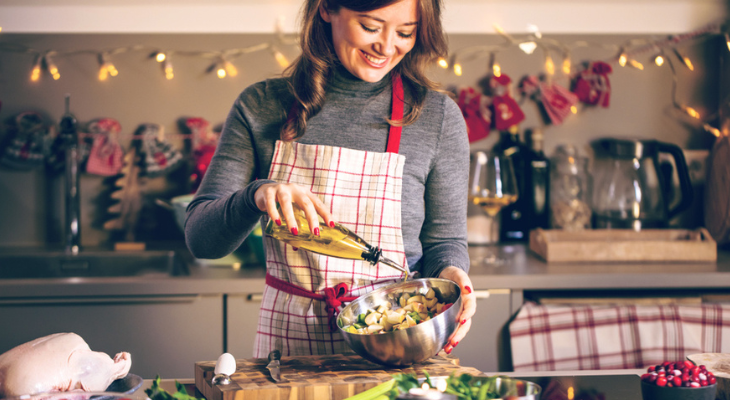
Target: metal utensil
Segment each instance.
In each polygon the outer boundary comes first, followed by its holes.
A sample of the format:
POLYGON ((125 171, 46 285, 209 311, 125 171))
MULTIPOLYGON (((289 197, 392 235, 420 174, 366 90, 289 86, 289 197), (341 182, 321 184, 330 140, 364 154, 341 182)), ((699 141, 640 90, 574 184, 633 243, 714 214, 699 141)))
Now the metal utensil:
POLYGON ((279 349, 274 349, 269 353, 268 357, 269 363, 266 368, 270 371, 271 378, 276 382, 281 382, 280 365, 281 353, 279 349))

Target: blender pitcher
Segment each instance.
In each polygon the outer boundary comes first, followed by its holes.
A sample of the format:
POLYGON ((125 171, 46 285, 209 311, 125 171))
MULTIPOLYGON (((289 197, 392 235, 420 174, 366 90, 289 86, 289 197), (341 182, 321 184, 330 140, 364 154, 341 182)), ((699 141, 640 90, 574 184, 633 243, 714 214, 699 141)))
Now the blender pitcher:
POLYGON ((684 154, 678 146, 654 140, 627 140, 606 138, 595 141, 596 156, 595 181, 593 201, 593 213, 596 228, 611 228, 640 230, 644 228, 667 228, 670 219, 691 205, 693 192, 684 154), (674 207, 670 208, 670 199, 666 198, 670 190, 671 176, 664 176, 667 171, 659 166, 659 153, 667 153, 672 156, 679 182, 681 197, 674 207))

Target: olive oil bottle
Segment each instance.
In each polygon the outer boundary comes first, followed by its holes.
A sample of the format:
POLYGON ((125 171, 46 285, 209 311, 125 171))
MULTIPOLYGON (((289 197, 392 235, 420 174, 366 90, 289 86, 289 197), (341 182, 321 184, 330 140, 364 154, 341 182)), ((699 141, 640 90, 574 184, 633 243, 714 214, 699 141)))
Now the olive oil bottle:
POLYGON ((313 234, 303 211, 293 204, 295 218, 298 226, 298 234, 294 235, 283 220, 281 227, 272 220, 267 224, 264 233, 269 236, 298 248, 324 255, 345 259, 364 260, 373 264, 380 263, 396 269, 404 273, 407 280, 409 271, 399 264, 383 256, 380 248, 371 245, 347 228, 337 223, 332 227, 327 226, 320 218, 320 236, 313 234))

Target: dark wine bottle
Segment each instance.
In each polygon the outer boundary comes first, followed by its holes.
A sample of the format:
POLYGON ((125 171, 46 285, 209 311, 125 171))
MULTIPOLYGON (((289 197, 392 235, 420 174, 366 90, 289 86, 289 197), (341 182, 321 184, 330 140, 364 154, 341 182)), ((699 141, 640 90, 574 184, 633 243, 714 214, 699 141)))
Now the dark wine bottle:
POLYGON ((527 225, 525 211, 528 207, 527 198, 525 197, 526 189, 526 177, 528 150, 527 146, 520 140, 518 126, 513 126, 507 131, 500 131, 500 139, 494 146, 493 151, 499 154, 509 157, 512 162, 518 187, 517 199, 514 203, 502 209, 500 213, 501 224, 500 225, 500 241, 524 241, 528 239, 529 230, 527 225))
POLYGON ((548 229, 549 225, 550 210, 549 205, 550 169, 549 159, 544 155, 544 136, 540 129, 536 128, 531 130, 526 130, 526 139, 529 150, 527 154, 527 160, 525 194, 527 206, 525 213, 526 215, 526 227, 528 232, 533 229, 538 228, 548 229))

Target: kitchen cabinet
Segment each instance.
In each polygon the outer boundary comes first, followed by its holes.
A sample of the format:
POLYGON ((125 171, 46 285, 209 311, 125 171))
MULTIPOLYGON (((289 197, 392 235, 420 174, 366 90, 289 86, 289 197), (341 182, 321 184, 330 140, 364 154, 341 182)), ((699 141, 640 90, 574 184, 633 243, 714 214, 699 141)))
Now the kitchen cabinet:
POLYGON ((230 294, 226 296, 226 351, 230 353, 237 359, 252 358, 255 337, 257 329, 259 310, 261 306, 262 294, 258 293, 254 294, 230 294))
POLYGON ((513 312, 513 308, 518 308, 521 303, 521 292, 507 289, 490 289, 488 290, 474 290, 477 298, 477 308, 476 313, 472 319, 472 323, 469 333, 454 349, 451 354, 460 360, 460 365, 473 367, 483 372, 511 371, 511 355, 509 351, 509 341, 508 324, 513 312))
POLYGON ((162 378, 194 378, 194 362, 202 360, 215 360, 223 352, 223 295, 188 295, 142 296, 103 296, 51 298, 46 297, 14 299, 10 298, 0 299, 0 319, 6 327, 0 331, 0 354, 19 344, 53 333, 72 332, 79 334, 89 345, 92 350, 106 353, 113 357, 117 352, 128 351, 132 356, 131 372, 147 379, 154 378, 158 373, 162 378))

